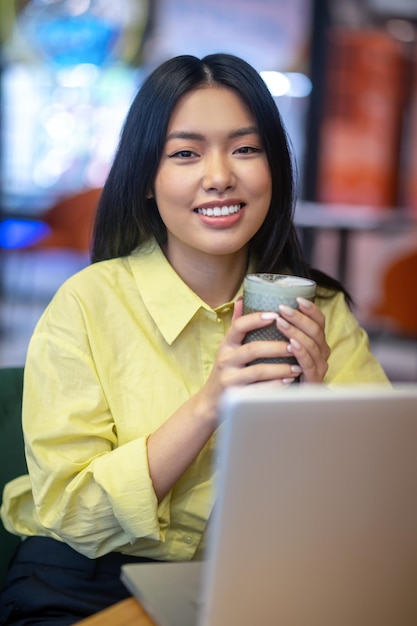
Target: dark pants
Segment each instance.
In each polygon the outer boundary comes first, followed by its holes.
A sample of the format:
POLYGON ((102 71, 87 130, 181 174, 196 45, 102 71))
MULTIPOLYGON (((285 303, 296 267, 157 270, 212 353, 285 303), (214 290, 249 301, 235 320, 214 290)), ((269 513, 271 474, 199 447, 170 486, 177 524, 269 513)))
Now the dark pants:
POLYGON ((120 569, 122 564, 136 562, 149 561, 149 559, 113 553, 94 559, 90 559, 80 554, 62 542, 47 537, 30 537, 20 545, 10 567, 5 585, 0 595, 0 624, 18 626, 41 624, 68 626, 131 595, 120 580, 120 569))

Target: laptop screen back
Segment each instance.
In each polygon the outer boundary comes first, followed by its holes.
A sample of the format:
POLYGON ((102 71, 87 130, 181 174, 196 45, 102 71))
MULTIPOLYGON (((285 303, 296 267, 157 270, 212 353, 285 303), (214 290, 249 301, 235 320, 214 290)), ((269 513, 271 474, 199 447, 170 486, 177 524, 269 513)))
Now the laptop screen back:
POLYGON ((205 610, 200 622, 206 626, 276 624, 304 626, 326 625, 351 626, 416 625, 417 618, 417 386, 399 389, 362 387, 331 390, 321 387, 300 387, 274 391, 255 387, 229 391, 223 401, 219 451, 221 471, 218 487, 218 501, 210 529, 209 558, 205 571, 205 610))

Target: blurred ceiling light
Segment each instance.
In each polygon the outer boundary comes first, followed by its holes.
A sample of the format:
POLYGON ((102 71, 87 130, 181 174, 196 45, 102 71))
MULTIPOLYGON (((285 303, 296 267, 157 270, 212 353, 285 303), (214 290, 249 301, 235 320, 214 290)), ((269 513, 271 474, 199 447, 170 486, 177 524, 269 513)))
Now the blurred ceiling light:
POLYGON ((99 74, 97 66, 90 63, 83 63, 70 68, 61 69, 61 70, 57 72, 57 80, 59 84, 65 87, 70 87, 72 88, 88 86, 94 84, 99 74))
POLYGON ((267 86, 273 97, 287 96, 295 98, 300 98, 308 96, 311 92, 312 88, 312 84, 309 78, 304 74, 296 72, 286 72, 286 73, 274 71, 261 71, 260 74, 267 86))
POLYGON ((65 139, 70 136, 75 126, 75 121, 72 115, 67 112, 63 111, 52 115, 44 124, 46 130, 48 134, 53 140, 58 141, 65 139))
POLYGON ((266 84, 269 90, 274 97, 282 96, 287 94, 290 88, 290 81, 283 73, 275 71, 261 71, 260 74, 262 78, 266 84))
POLYGON ((290 89, 288 95, 297 98, 301 98, 309 96, 312 90, 312 83, 309 77, 302 73, 295 72, 287 73, 286 74, 290 82, 290 89))
POLYGON ((35 167, 32 174, 34 183, 39 187, 46 189, 55 185, 68 166, 68 162, 56 149, 45 156, 44 159, 40 160, 35 167))

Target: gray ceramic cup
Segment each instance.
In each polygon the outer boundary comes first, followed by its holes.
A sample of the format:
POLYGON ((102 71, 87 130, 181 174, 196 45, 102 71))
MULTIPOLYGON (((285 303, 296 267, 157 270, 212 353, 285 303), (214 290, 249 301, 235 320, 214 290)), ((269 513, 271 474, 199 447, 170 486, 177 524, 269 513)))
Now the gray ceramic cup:
MULTIPOLYGON (((243 314, 255 312, 279 312, 279 305, 285 305, 295 309, 299 309, 296 297, 302 297, 313 302, 316 290, 316 283, 309 279, 290 275, 261 273, 259 274, 249 274, 244 278, 243 301, 243 314)), ((274 320, 272 323, 264 327, 249 332, 245 337, 243 343, 264 340, 269 341, 273 340, 288 341, 287 337, 281 333, 274 320)), ((296 359, 292 356, 267 359, 257 359, 250 364, 264 362, 297 364, 296 359)))

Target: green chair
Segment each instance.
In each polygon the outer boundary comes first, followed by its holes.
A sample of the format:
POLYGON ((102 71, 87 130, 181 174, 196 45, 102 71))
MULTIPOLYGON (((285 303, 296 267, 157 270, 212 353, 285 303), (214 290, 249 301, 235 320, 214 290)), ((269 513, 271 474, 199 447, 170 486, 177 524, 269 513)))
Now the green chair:
MULTIPOLYGON (((24 451, 24 445, 21 421, 22 393, 23 385, 23 367, 15 367, 11 368, 0 368, 0 452, 1 456, 0 471, 0 495, 2 492, 5 484, 10 480, 22 474, 27 473, 27 469, 24 451)), ((0 521, 0 588, 3 586, 10 560, 20 540, 17 536, 13 535, 6 530, 0 521)))

